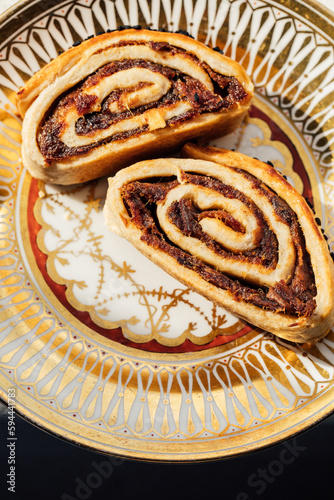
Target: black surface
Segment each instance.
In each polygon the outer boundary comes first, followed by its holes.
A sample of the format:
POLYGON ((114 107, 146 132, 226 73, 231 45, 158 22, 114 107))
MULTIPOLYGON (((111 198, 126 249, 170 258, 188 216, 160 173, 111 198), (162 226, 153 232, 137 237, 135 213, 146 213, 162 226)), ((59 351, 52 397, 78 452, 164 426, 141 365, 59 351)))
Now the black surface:
POLYGON ((0 470, 1 474, 0 499, 30 500, 133 499, 207 499, 212 498, 232 500, 268 499, 272 500, 309 499, 330 499, 334 497, 334 416, 330 417, 314 427, 281 444, 245 456, 203 463, 183 464, 172 464, 150 463, 119 459, 86 450, 55 437, 37 428, 16 415, 15 470, 15 493, 8 490, 9 455, 7 427, 8 417, 5 411, 0 416, 0 470))

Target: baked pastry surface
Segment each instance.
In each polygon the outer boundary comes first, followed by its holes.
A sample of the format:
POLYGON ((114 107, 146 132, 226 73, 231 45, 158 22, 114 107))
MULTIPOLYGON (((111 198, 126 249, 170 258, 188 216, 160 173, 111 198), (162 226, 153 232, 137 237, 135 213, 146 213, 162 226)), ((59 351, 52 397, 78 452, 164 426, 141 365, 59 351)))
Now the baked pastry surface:
POLYGON ((225 135, 239 126, 250 105, 253 94, 253 85, 243 68, 236 62, 186 35, 146 30, 127 29, 99 35, 69 49, 36 73, 17 94, 17 107, 23 119, 22 140, 22 154, 23 162, 33 176, 47 182, 62 184, 78 183, 114 173, 121 168, 141 159, 159 156, 178 148, 190 139, 225 135))
POLYGON ((110 179, 104 212, 106 223, 110 229, 129 240, 136 248, 171 275, 189 287, 248 322, 288 340, 299 342, 315 341, 327 334, 333 323, 334 305, 334 266, 325 240, 310 208, 302 196, 271 166, 236 152, 187 144, 183 149, 184 158, 170 158, 142 161, 122 170, 110 179))

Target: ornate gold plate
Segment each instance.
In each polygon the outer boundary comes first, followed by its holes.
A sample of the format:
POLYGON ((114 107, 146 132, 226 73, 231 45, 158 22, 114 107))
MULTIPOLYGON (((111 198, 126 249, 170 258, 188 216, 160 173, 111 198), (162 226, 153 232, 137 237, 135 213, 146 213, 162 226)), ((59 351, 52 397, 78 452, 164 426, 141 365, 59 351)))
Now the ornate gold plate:
POLYGON ((14 93, 35 71, 78 40, 121 25, 143 25, 153 29, 184 30, 205 43, 223 48, 226 54, 242 63, 254 80, 256 95, 249 117, 238 131, 212 144, 237 150, 273 163, 312 204, 332 247, 334 240, 334 110, 334 61, 333 18, 314 4, 296 0, 285 1, 257 0, 118 2, 110 0, 23 1, 1 19, 0 50, 0 395, 5 402, 9 388, 16 387, 17 411, 38 426, 64 438, 102 452, 150 460, 179 461, 204 460, 242 454, 285 439, 319 421, 333 411, 334 379, 334 332, 315 345, 294 345, 244 323, 178 283, 143 257, 125 241, 107 231, 101 213, 106 190, 106 179, 74 187, 58 187, 37 183, 22 167, 20 156, 20 122, 14 105, 14 93))

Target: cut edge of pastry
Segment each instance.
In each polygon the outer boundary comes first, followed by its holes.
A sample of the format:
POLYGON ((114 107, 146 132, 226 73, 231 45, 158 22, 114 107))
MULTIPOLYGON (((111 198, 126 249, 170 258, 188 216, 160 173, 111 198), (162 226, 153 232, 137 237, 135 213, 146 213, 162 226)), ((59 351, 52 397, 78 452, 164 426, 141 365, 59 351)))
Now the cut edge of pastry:
MULTIPOLYGON (((28 80, 26 84, 17 92, 17 106, 20 114, 23 118, 22 140, 22 161, 32 176, 44 182, 67 185, 80 183, 115 173, 120 169, 145 158, 151 158, 176 152, 186 141, 208 139, 228 134, 239 127, 247 113, 254 94, 253 83, 242 66, 238 63, 198 41, 181 33, 168 33, 143 29, 130 29, 102 34, 84 41, 79 45, 69 49, 50 62, 28 80), (205 62, 220 75, 234 76, 243 87, 247 95, 240 101, 236 101, 228 110, 212 111, 204 111, 196 117, 174 126, 169 126, 151 131, 144 131, 131 137, 93 146, 89 151, 60 159, 45 160, 37 143, 38 130, 54 101, 60 95, 73 87, 77 83, 77 65, 83 71, 99 53, 120 42, 139 41, 167 42, 194 55, 205 62)), ((89 69, 85 78, 91 73, 89 69)))
POLYGON ((314 273, 317 290, 315 311, 308 317, 273 312, 243 301, 237 302, 229 291, 221 289, 207 282, 192 270, 184 268, 173 257, 158 249, 154 249, 140 239, 141 231, 137 228, 133 227, 120 195, 119 190, 122 185, 135 177, 141 178, 152 175, 156 165, 164 165, 168 159, 149 160, 137 163, 117 173, 115 177, 109 179, 109 186, 104 211, 105 222, 109 229, 130 241, 136 248, 153 262, 181 283, 239 317, 259 328, 267 331, 287 340, 300 343, 315 342, 327 335, 334 323, 334 265, 328 250, 327 243, 319 229, 313 213, 304 199, 273 167, 257 160, 235 152, 208 147, 202 147, 192 144, 187 144, 183 149, 184 156, 199 160, 236 165, 261 179, 280 196, 285 199, 289 198, 289 205, 296 213, 306 241, 306 247, 309 252, 314 273), (291 203, 291 195, 294 201, 291 203))

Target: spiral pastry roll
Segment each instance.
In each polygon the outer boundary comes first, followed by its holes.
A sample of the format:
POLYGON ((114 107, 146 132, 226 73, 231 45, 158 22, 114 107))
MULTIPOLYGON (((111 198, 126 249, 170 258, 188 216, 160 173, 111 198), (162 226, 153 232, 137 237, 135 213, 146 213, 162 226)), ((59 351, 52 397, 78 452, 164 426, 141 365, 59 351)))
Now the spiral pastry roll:
POLYGON ((79 183, 108 174, 112 174, 120 168, 140 159, 162 155, 167 151, 175 150, 191 138, 226 134, 234 130, 240 123, 249 107, 253 93, 253 85, 242 67, 231 59, 183 34, 130 29, 98 35, 63 53, 33 76, 17 94, 17 107, 23 119, 23 136, 22 154, 23 162, 34 177, 49 182, 63 184, 79 183))
POLYGON ((252 324, 286 339, 299 342, 314 341, 324 336, 333 324, 333 289, 334 277, 333 264, 327 245, 308 205, 293 187, 272 167, 259 161, 231 151, 200 147, 187 144, 182 151, 189 158, 147 160, 126 168, 110 178, 104 213, 108 227, 129 241, 146 256, 182 283, 252 324))

